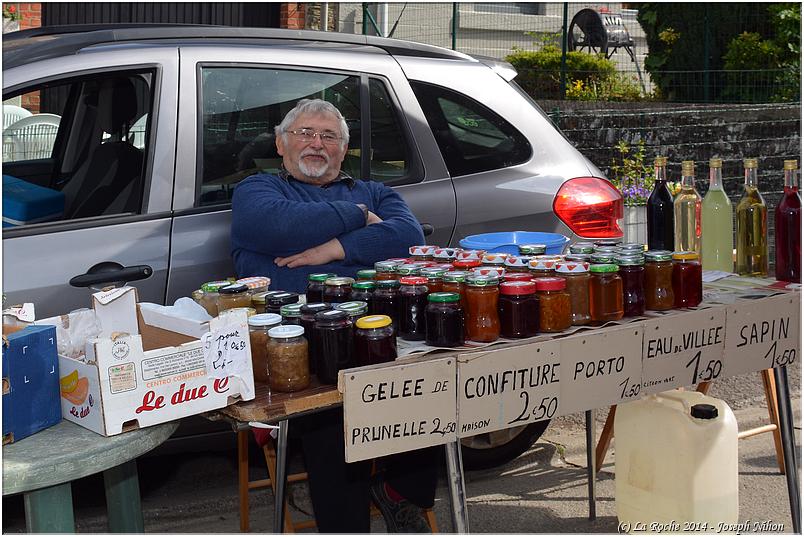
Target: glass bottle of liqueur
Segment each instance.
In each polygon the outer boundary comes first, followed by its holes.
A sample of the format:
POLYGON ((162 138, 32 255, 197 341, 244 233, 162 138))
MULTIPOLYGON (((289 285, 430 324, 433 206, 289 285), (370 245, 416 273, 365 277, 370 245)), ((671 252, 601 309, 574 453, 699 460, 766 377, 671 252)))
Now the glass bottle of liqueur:
POLYGON ((741 275, 760 277, 766 277, 768 272, 767 221, 767 207, 758 189, 757 170, 757 158, 744 159, 745 175, 744 193, 736 208, 736 272, 741 275))
POLYGON ((647 201, 647 212, 648 240, 649 250, 674 250, 673 197, 667 186, 666 169, 667 157, 655 157, 655 182, 654 187, 647 201))
POLYGON ((674 242, 676 251, 695 251, 700 257, 701 251, 701 198, 695 187, 694 161, 682 161, 682 169, 681 190, 675 198, 674 203, 674 242))
POLYGON ((775 275, 777 280, 801 283, 801 198, 797 183, 797 160, 785 160, 784 165, 784 193, 775 210, 775 275))
POLYGON ((733 272, 734 268, 733 254, 734 242, 732 204, 723 188, 722 177, 722 160, 718 158, 712 158, 709 162, 709 189, 702 202, 702 266, 704 270, 715 270, 729 272, 733 272))

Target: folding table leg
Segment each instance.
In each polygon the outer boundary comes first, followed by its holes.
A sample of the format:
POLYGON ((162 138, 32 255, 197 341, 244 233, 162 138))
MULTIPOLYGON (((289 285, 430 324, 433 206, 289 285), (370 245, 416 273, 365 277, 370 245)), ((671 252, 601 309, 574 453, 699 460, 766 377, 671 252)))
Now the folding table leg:
POLYGON ((596 520, 596 476, 595 431, 595 410, 588 410, 585 412, 586 424, 586 440, 587 462, 588 495, 589 499, 589 520, 596 520))
POLYGON ((452 511, 454 532, 464 534, 469 532, 464 479, 460 441, 460 440, 445 444, 447 467, 447 476, 450 502, 452 511))
POLYGON ((797 468, 792 409, 789 395, 788 382, 786 367, 778 367, 773 369, 775 381, 782 441, 783 445, 785 469, 794 533, 801 533, 801 516, 799 498, 799 486, 797 478, 797 468))
POLYGON ((288 426, 288 420, 286 419, 279 422, 278 429, 276 456, 275 508, 273 533, 279 534, 283 532, 284 524, 284 513, 286 480, 287 470, 286 466, 287 460, 288 426))

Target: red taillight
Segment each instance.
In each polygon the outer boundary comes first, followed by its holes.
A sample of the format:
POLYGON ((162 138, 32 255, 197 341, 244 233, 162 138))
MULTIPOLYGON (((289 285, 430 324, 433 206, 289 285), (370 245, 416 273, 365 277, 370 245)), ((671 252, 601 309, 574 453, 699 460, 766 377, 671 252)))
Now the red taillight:
POLYGON ((577 235, 590 238, 604 238, 621 237, 623 233, 617 222, 623 217, 623 199, 621 194, 611 183, 606 180, 594 177, 580 177, 568 180, 561 186, 553 202, 554 213, 577 235))

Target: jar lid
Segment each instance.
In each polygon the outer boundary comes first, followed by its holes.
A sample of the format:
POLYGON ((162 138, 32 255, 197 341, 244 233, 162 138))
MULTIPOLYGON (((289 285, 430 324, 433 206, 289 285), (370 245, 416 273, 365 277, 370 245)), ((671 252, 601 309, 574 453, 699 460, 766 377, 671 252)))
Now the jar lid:
POLYGON ((377 282, 370 280, 361 280, 353 283, 352 286, 352 290, 373 290, 376 286, 377 282))
POLYGON ((252 316, 248 318, 248 326, 263 327, 277 325, 281 324, 282 318, 280 315, 272 313, 266 313, 262 314, 257 314, 252 316))
POLYGON ((556 264, 561 258, 557 256, 548 256, 535 256, 530 259, 529 264, 529 268, 532 270, 539 270, 543 271, 550 270, 554 270, 556 264))
POLYGON ((668 261, 672 261, 672 252, 665 250, 650 250, 644 253, 644 257, 647 262, 668 261))
POLYGON ((348 277, 332 277, 325 280, 325 285, 330 286, 351 286, 355 282, 354 278, 348 277))
POLYGON ((530 282, 534 276, 527 272, 507 272, 504 276, 504 281, 523 281, 530 282))
POLYGON ((436 248, 433 254, 434 258, 439 259, 451 259, 456 257, 458 249, 454 248, 436 248))
POLYGON ((313 282, 324 282, 329 278, 337 276, 335 273, 313 273, 308 275, 308 281, 313 282))
POLYGON ((504 264, 506 259, 508 258, 508 254, 502 253, 488 253, 483 255, 481 262, 484 264, 504 264))
POLYGON ((375 283, 377 283, 377 289, 384 289, 399 288, 400 284, 399 280, 395 279, 393 280, 379 280, 375 283))
POLYGON ((253 277, 248 277, 239 279, 234 283, 244 284, 250 289, 256 289, 270 286, 270 278, 262 276, 255 276, 253 277))
POLYGON ((301 314, 301 309, 304 304, 298 303, 291 304, 287 304, 280 307, 280 313, 282 317, 299 317, 301 314))
POLYGON ((591 254, 584 253, 582 254, 573 254, 571 253, 564 256, 565 261, 584 262, 588 264, 591 260, 591 254))
POLYGON ((454 267, 452 263, 440 263, 428 268, 431 268, 443 270, 448 272, 453 270, 454 267))
POLYGON ((500 284, 500 293, 503 295, 516 295, 533 294, 536 290, 536 284, 531 281, 508 281, 500 284))
POLYGON ((470 286, 477 287, 488 287, 497 286, 499 282, 498 278, 494 276, 488 275, 472 274, 466 278, 466 284, 470 286))
POLYGON ((565 261, 557 264, 555 269, 557 273, 566 274, 571 274, 584 273, 588 272, 589 268, 589 263, 583 262, 574 262, 570 260, 565 261))
POLYGON ((593 253, 613 253, 618 252, 619 248, 618 246, 606 245, 598 245, 600 246, 595 246, 595 249, 593 253))
POLYGON ((332 309, 331 305, 327 303, 308 303, 302 305, 300 309, 300 314, 317 314, 318 312, 330 310, 332 309))
POLYGON ((439 292, 435 293, 428 294, 428 301, 438 303, 454 303, 460 301, 460 296, 458 293, 446 292, 439 292))
POLYGON ((248 291, 248 287, 243 284, 231 284, 220 288, 218 291, 221 294, 232 294, 243 293, 248 291))
POLYGON ((644 265, 645 259, 643 255, 624 255, 616 257, 616 261, 617 265, 622 266, 633 266, 644 265))
POLYGON ((556 277, 545 277, 541 278, 536 278, 533 280, 535 287, 537 291, 542 291, 561 290, 565 289, 566 285, 566 281, 564 278, 556 277))
POLYGON ((276 339, 284 339, 302 336, 304 333, 304 327, 297 325, 282 325, 270 329, 268 332, 268 336, 276 339))
POLYGON ((391 318, 386 315, 372 315, 370 316, 365 316, 358 319, 355 324, 358 329, 370 329, 381 328, 389 326, 392 322, 391 318))
POLYGON ((596 253, 591 256, 590 260, 592 264, 611 264, 615 262, 616 256, 613 252, 608 252, 604 253, 596 253))
POLYGON ((275 306, 280 306, 293 303, 298 302, 300 296, 296 293, 290 292, 281 292, 267 297, 266 301, 268 305, 275 306))
POLYGON ((400 285, 425 285, 428 283, 428 279, 426 277, 418 276, 407 276, 399 278, 400 285))
POLYGON ((603 246, 617 246, 623 243, 621 239, 610 238, 608 239, 599 239, 594 241, 593 243, 596 247, 603 246))
POLYGON ((375 270, 378 272, 394 272, 399 263, 391 261, 382 261, 374 263, 375 270))
POLYGON ((485 253, 485 250, 461 250, 456 253, 456 258, 461 261, 468 260, 475 260, 479 261, 485 253))
POLYGON ((699 256, 696 252, 692 251, 677 251, 672 253, 672 258, 675 260, 697 260, 699 256))
POLYGON ((518 248, 520 255, 540 255, 546 253, 547 246, 544 244, 527 244, 523 245, 518 245, 518 248))
POLYGON ((409 247, 409 254, 412 256, 432 256, 437 246, 431 245, 419 245, 409 247))
POLYGON ((204 283, 201 288, 206 293, 218 292, 220 288, 231 285, 231 282, 227 280, 220 281, 213 281, 204 283))
POLYGON ((376 275, 377 270, 371 269, 365 269, 359 270, 356 274, 358 279, 363 280, 372 280, 376 275))
POLYGON ((403 264, 396 267, 396 273, 402 276, 413 276, 418 275, 421 269, 420 265, 408 264, 403 264))
POLYGON ((349 315, 346 311, 335 309, 330 310, 318 312, 315 316, 315 322, 333 322, 347 320, 349 315))
POLYGON ((618 247, 620 251, 633 251, 644 252, 644 245, 640 243, 624 243, 618 247))
POLYGON ((432 267, 427 267, 420 270, 421 276, 430 277, 440 277, 448 271, 444 268, 432 267))
POLYGON ((531 258, 531 256, 521 255, 519 256, 508 256, 505 261, 505 267, 521 267, 526 268, 531 258))
POLYGON ((386 262, 393 263, 397 265, 403 264, 407 262, 408 262, 408 258, 390 258, 384 261, 386 262))
POLYGON ((594 244, 590 242, 578 242, 570 245, 570 252, 574 254, 579 254, 581 253, 586 254, 590 254, 594 252, 594 244))
POLYGON ((589 269, 591 273, 612 273, 616 272, 620 269, 617 264, 609 263, 604 263, 602 264, 592 264, 589 269))
POLYGON ((505 268, 501 266, 483 266, 479 267, 472 268, 472 274, 484 276, 492 276, 498 278, 498 279, 503 277, 505 273, 505 268))
POLYGON ((469 269, 478 267, 482 264, 479 259, 470 259, 460 260, 460 259, 453 262, 453 267, 460 269, 469 269))
POLYGON ((346 311, 350 316, 354 316, 356 314, 366 314, 368 307, 368 303, 364 301, 350 301, 335 305, 336 310, 346 311))
POLYGON ((456 283, 461 283, 465 282, 466 277, 471 273, 464 271, 451 271, 445 273, 442 278, 443 282, 456 283))

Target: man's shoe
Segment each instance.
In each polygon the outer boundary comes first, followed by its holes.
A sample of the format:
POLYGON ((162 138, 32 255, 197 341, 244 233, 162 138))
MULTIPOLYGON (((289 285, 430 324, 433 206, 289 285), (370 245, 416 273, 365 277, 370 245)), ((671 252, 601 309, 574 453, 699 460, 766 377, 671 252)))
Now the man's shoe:
POLYGON ((379 509, 387 525, 388 533, 431 533, 431 529, 424 517, 421 508, 404 499, 397 501, 392 500, 388 495, 385 489, 385 482, 378 473, 377 475, 373 476, 370 488, 371 497, 379 509))

